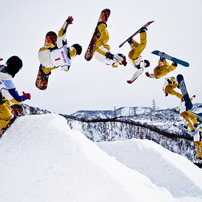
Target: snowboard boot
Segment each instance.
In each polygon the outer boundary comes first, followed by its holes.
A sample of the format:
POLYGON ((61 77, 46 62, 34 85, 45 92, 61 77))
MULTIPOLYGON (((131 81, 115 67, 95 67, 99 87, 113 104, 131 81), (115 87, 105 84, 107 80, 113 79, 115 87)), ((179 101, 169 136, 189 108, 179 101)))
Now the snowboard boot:
POLYGON ((172 63, 173 66, 177 67, 177 63, 175 62, 172 63))
POLYGON ((140 33, 146 32, 147 30, 147 28, 146 27, 142 27, 139 32, 140 33))

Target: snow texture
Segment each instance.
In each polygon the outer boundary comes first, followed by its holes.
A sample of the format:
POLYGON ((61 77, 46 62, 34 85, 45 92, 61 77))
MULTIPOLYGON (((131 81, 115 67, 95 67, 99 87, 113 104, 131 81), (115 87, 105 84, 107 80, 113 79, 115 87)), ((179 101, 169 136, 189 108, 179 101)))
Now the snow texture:
POLYGON ((146 140, 136 140, 132 139, 120 142, 111 142, 95 143, 91 141, 79 131, 70 129, 65 118, 56 114, 47 114, 45 115, 30 115, 19 117, 16 121, 6 132, 0 140, 0 202, 14 202, 18 201, 23 202, 64 202, 68 201, 73 202, 124 202, 145 201, 166 202, 179 201, 181 202, 202 201, 202 174, 201 170, 185 158, 169 151, 154 142, 146 140))

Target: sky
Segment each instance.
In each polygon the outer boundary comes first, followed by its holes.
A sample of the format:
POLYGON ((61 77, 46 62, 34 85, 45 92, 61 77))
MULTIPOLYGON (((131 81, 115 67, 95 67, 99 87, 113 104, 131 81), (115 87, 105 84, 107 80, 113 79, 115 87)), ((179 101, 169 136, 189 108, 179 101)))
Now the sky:
MULTIPOLYGON (((190 96, 196 95, 195 102, 202 102, 202 88, 200 84, 202 69, 200 68, 202 39, 201 38, 202 28, 199 23, 202 18, 202 0, 196 0, 191 1, 187 0, 144 0, 140 1, 134 0, 116 1, 104 0, 99 3, 89 0, 81 1, 59 0, 28 1, 24 0, 15 1, 11 0, 0 0, 1 9, 0 16, 1 21, 0 44, 0 55, 5 63, 8 58, 13 55, 19 56, 23 61, 23 68, 16 76, 13 80, 17 89, 20 93, 24 91, 31 94, 31 100, 25 101, 26 104, 58 113, 69 114, 73 113, 79 110, 113 110, 114 108, 140 106, 151 106, 154 99, 157 107, 164 108, 179 106, 179 99, 173 96, 165 97, 162 88, 165 77, 158 80, 147 78, 144 73, 131 85, 125 81, 131 79, 136 70, 129 60, 128 55, 130 48, 127 43, 121 48, 117 47, 121 43, 147 22, 151 20, 156 21, 148 27, 147 36, 147 46, 142 54, 143 58, 148 59, 152 65, 144 71, 152 72, 158 62, 158 57, 150 53, 157 49, 184 60, 190 63, 190 67, 184 67, 179 65, 175 71, 168 74, 167 77, 183 73, 190 96), (49 79, 48 90, 42 91, 35 87, 35 82, 39 67, 38 54, 39 48, 43 46, 45 35, 50 30, 58 32, 61 27, 68 16, 73 16, 74 20, 72 25, 68 27, 67 34, 67 41, 70 46, 78 42, 83 48, 82 54, 74 59, 70 71, 65 72, 58 69, 53 71, 49 79), (93 33, 101 11, 106 8, 110 8, 111 13, 108 23, 108 28, 110 39, 108 43, 110 45, 112 53, 122 53, 127 56, 128 65, 124 67, 113 68, 101 63, 94 58, 90 61, 84 60, 84 55, 93 33)), ((133 38, 139 42, 139 34, 133 38)))

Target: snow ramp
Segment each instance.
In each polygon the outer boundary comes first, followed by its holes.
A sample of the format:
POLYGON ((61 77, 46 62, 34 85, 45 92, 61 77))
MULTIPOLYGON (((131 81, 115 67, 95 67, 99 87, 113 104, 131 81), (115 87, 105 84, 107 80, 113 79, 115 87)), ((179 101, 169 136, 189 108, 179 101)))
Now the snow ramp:
POLYGON ((95 143, 90 141, 81 133, 75 130, 71 130, 68 126, 65 118, 56 114, 47 114, 45 115, 31 115, 18 118, 15 123, 11 126, 0 140, 0 201, 5 202, 14 202, 18 201, 23 202, 64 202, 68 201, 73 202, 129 202, 140 201, 171 202, 176 200, 168 190, 162 187, 156 186, 150 179, 139 172, 126 166, 99 148, 95 143))

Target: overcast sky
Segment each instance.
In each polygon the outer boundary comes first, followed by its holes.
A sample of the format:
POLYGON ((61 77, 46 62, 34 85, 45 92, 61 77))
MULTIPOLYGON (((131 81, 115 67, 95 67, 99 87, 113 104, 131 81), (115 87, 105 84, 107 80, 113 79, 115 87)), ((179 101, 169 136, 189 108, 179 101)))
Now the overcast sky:
MULTIPOLYGON (((148 21, 155 20, 155 22, 149 27, 147 32, 148 40, 147 45, 142 55, 146 59, 150 60, 151 66, 144 71, 152 72, 158 61, 158 57, 151 54, 151 51, 157 49, 184 60, 190 63, 190 67, 184 67, 179 65, 175 71, 166 76, 175 76, 180 73, 184 75, 186 84, 190 95, 197 94, 195 102, 202 102, 202 97, 201 76, 202 70, 201 61, 202 53, 201 49, 202 45, 202 28, 201 24, 202 16, 202 0, 144 0, 140 1, 134 0, 111 0, 103 0, 99 2, 88 0, 83 1, 57 0, 36 0, 32 1, 22 0, 0 0, 1 11, 0 14, 1 23, 0 40, 0 56, 4 58, 3 63, 12 55, 17 55, 22 59, 24 64, 23 69, 15 76, 14 81, 17 89, 20 93, 23 91, 31 93, 32 99, 24 103, 33 106, 49 110, 53 112, 70 114, 79 110, 104 110, 122 107, 145 106, 152 106, 152 100, 156 100, 156 106, 162 108, 173 107, 178 106, 179 100, 173 96, 165 97, 162 88, 165 77, 158 80, 147 78, 144 73, 131 85, 127 84, 126 80, 130 79, 136 71, 128 59, 129 45, 125 44, 121 49, 117 46, 148 21), (68 27, 67 34, 67 40, 69 45, 76 43, 82 44, 83 50, 82 54, 72 61, 72 65, 69 72, 65 72, 58 69, 53 71, 49 79, 48 90, 42 91, 35 87, 35 82, 38 71, 39 64, 38 57, 38 49, 43 45, 46 32, 53 30, 57 33, 68 16, 74 16, 74 23, 68 27), (128 65, 125 67, 113 68, 100 63, 94 58, 89 62, 84 59, 84 55, 93 33, 100 13, 105 8, 111 9, 111 15, 108 21, 108 29, 110 37, 109 43, 112 53, 122 53, 126 55, 128 60, 128 65)), ((133 38, 139 42, 139 34, 133 38)))

